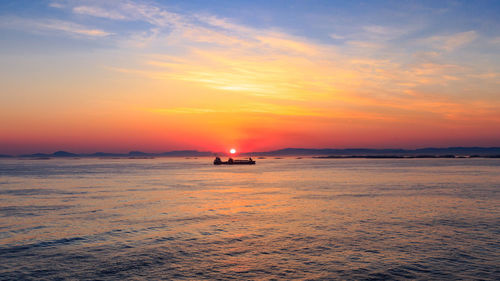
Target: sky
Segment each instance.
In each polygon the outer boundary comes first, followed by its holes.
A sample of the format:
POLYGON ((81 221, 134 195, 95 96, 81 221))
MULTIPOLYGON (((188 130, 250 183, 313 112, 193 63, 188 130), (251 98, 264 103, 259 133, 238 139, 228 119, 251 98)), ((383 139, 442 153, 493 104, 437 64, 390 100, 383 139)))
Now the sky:
POLYGON ((127 1, 44 1, 37 1, 0 1, 0 154, 18 154, 64 150, 80 153, 101 151, 124 152, 135 150, 154 152, 187 149, 225 151, 233 147, 240 151, 261 151, 290 147, 317 148, 406 148, 464 146, 500 146, 500 1, 258 1, 127 1))

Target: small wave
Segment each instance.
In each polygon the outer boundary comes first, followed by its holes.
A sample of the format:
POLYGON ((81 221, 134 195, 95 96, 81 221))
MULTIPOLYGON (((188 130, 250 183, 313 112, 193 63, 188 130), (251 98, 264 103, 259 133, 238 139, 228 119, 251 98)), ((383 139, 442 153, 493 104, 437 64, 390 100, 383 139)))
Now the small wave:
POLYGON ((70 208, 70 206, 62 205, 54 205, 50 206, 12 206, 0 207, 0 216, 6 217, 13 216, 25 217, 30 216, 40 216, 47 212, 61 210, 70 208))
POLYGON ((45 195, 59 194, 64 195, 70 195, 85 194, 88 192, 74 192, 61 190, 51 189, 38 188, 38 189, 33 188, 31 189, 14 189, 0 190, 0 195, 24 196, 45 195))
POLYGON ((37 248, 41 248, 54 246, 65 245, 75 243, 79 241, 83 241, 86 239, 82 237, 74 237, 72 238, 66 238, 55 240, 48 241, 44 241, 36 243, 24 245, 9 247, 0 248, 0 253, 9 254, 16 253, 24 251, 29 251, 37 248))

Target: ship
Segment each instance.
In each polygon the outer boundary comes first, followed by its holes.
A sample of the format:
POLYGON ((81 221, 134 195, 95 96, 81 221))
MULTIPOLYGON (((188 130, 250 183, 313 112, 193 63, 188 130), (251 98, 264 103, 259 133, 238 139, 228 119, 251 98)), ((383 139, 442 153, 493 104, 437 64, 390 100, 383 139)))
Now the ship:
POLYGON ((219 158, 221 157, 216 157, 213 163, 215 165, 252 165, 256 164, 256 161, 251 158, 251 157, 247 159, 241 160, 237 160, 230 158, 226 161, 223 161, 219 158))

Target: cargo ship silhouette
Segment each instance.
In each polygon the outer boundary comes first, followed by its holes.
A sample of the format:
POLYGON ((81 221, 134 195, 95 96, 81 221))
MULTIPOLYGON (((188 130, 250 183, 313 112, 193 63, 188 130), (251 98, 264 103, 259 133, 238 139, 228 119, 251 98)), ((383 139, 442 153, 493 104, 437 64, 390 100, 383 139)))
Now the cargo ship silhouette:
POLYGON ((215 165, 252 165, 256 164, 256 160, 255 162, 251 157, 247 159, 243 160, 235 160, 231 158, 228 159, 228 161, 223 161, 219 158, 221 157, 216 157, 213 163, 215 165))

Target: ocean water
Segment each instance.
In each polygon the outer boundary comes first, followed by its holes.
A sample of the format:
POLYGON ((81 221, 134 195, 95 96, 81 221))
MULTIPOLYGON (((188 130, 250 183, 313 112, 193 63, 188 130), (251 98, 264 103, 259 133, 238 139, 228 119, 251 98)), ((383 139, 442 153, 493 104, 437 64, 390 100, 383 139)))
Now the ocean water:
POLYGON ((221 280, 324 279, 360 280, 367 279, 409 279, 432 280, 461 279, 500 280, 500 159, 314 159, 308 158, 258 159, 256 166, 212 166, 210 158, 188 159, 159 158, 155 159, 66 159, 32 160, 8 159, 0 160, 0 280, 44 279, 115 280, 119 279, 148 280, 168 279, 187 280, 217 279, 221 280))

